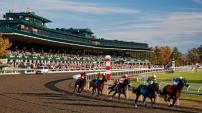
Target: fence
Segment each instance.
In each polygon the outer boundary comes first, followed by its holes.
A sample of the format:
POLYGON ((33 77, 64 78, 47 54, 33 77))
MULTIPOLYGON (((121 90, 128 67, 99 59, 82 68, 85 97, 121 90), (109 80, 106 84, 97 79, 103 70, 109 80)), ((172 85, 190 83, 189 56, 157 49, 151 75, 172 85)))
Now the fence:
MULTIPOLYGON (((57 73, 72 72, 80 72, 85 71, 90 72, 95 71, 99 70, 97 71, 104 71, 104 69, 102 68, 98 68, 91 70, 88 68, 71 68, 67 69, 50 69, 49 68, 48 73, 57 73)), ((4 70, 0 70, 0 75, 15 74, 35 74, 38 69, 32 69, 20 68, 18 69, 14 69, 4 70)))

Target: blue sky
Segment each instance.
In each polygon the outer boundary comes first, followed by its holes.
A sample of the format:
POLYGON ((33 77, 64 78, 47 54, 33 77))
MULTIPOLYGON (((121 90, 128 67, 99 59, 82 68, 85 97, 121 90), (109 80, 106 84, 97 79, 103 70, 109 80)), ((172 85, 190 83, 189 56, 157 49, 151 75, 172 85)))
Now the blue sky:
POLYGON ((90 28, 96 34, 97 38, 114 39, 118 40, 140 42, 144 42, 148 43, 152 47, 158 45, 163 46, 167 45, 173 47, 177 47, 180 51, 185 52, 190 48, 197 47, 202 44, 202 0, 0 0, 0 13, 1 17, 6 11, 14 9, 16 11, 25 11, 28 7, 32 9, 35 13, 50 19, 53 22, 47 25, 50 27, 54 28, 58 27, 65 28, 73 27, 74 28, 90 28))

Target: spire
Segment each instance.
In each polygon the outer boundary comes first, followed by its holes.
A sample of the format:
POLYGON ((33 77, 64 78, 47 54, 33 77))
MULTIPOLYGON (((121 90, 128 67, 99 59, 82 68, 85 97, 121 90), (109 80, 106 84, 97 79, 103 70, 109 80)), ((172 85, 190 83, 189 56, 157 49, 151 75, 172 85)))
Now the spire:
POLYGON ((26 12, 32 12, 31 8, 29 6, 26 10, 26 12))

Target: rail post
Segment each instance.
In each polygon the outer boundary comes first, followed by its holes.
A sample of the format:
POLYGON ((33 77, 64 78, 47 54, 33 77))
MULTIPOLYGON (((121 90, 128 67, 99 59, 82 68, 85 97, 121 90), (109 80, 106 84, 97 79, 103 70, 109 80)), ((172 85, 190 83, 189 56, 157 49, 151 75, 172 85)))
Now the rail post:
POLYGON ((107 96, 109 92, 108 90, 108 86, 109 87, 107 83, 106 87, 106 91, 107 95, 106 93, 107 96))
POLYGON ((202 95, 200 95, 201 97, 201 111, 202 109, 202 95))
POLYGON ((175 101, 177 101, 177 105, 180 105, 180 101, 179 98, 175 101))
POLYGON ((127 90, 126 98, 129 99, 129 88, 127 87, 126 91, 127 90))

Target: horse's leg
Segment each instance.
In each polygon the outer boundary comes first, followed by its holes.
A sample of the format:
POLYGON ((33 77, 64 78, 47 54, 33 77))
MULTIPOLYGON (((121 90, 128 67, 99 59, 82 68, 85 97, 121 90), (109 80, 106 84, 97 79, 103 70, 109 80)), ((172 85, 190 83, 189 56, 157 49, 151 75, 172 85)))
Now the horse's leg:
POLYGON ((171 106, 171 99, 173 99, 173 96, 170 96, 168 99, 168 104, 170 108, 171 106))
POLYGON ((109 94, 108 92, 108 96, 113 90, 114 89, 110 89, 109 94))
POLYGON ((84 89, 84 87, 81 87, 80 92, 81 93, 84 89))
POLYGON ((155 103, 155 99, 154 97, 154 103, 153 101, 153 98, 151 97, 150 96, 151 104, 152 109, 153 107, 153 102, 154 104, 155 103))
POLYGON ((123 93, 125 97, 125 100, 127 98, 125 90, 123 93))
POLYGON ((80 89, 79 92, 80 93, 85 89, 83 88, 85 87, 81 86, 78 88, 80 89))
POLYGON ((118 92, 115 91, 112 96, 113 99, 114 95, 118 92))
POLYGON ((95 88, 92 88, 92 91, 91 96, 93 96, 95 88))
POLYGON ((175 102, 176 102, 177 98, 175 95, 173 98, 173 102, 174 103, 170 104, 170 107, 174 106, 175 102))
POLYGON ((146 101, 145 103, 146 97, 146 95, 142 96, 145 97, 143 99, 143 103, 146 108, 146 101))
POLYGON ((100 89, 100 93, 102 96, 102 89, 100 89))
POLYGON ((74 85, 73 95, 75 93, 76 85, 74 85))
POLYGON ((120 96, 121 94, 122 93, 118 92, 119 96, 118 95, 118 100, 120 100, 120 96))
POLYGON ((77 93, 79 93, 79 87, 77 83, 75 86, 75 92, 74 90, 75 95, 77 93))
POLYGON ((135 106, 136 109, 137 107, 137 102, 140 95, 136 93, 135 106))
POLYGON ((164 101, 168 102, 167 101, 167 94, 165 94, 164 97, 164 101))
POLYGON ((170 105, 170 98, 169 100, 170 96, 168 98, 167 96, 169 95, 165 94, 165 98, 164 99, 167 104, 170 105))

